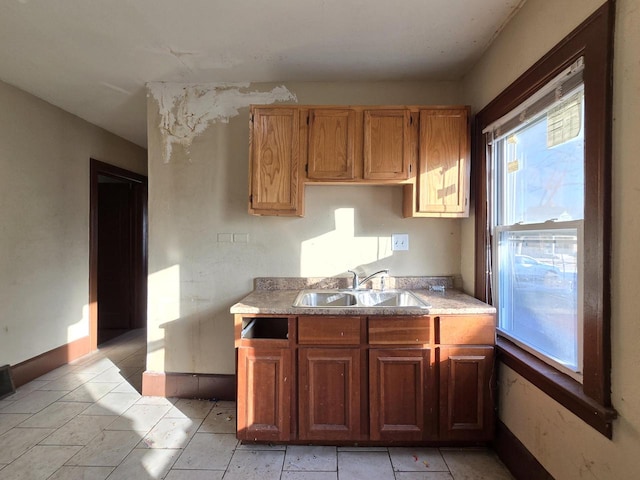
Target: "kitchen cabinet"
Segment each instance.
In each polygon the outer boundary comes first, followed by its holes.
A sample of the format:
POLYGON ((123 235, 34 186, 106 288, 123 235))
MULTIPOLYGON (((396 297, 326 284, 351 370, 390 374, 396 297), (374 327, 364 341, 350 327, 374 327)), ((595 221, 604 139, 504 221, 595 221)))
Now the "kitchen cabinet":
POLYGON ((491 387, 493 367, 493 347, 487 346, 475 347, 444 347, 440 348, 439 366, 440 370, 440 440, 487 441, 491 440, 493 436, 493 406, 491 396, 491 387))
POLYGON ((355 110, 348 108, 338 108, 330 109, 314 108, 309 110, 308 117, 308 145, 307 178, 317 180, 353 180, 355 176, 356 116, 355 110))
POLYGON ((369 389, 370 439, 385 441, 418 441, 430 439, 437 430, 435 419, 437 401, 433 367, 433 351, 430 347, 431 339, 431 318, 425 316, 413 317, 398 316, 400 317, 369 317, 368 322, 369 366, 369 389))
POLYGON ((411 114, 409 109, 402 109, 369 109, 364 111, 364 137, 363 160, 364 170, 363 177, 367 180, 408 180, 411 161, 411 114))
POLYGON ((332 441, 357 440, 361 437, 360 426, 360 404, 361 376, 360 352, 359 348, 332 348, 299 348, 299 393, 298 397, 299 407, 299 439, 304 441, 309 440, 332 441))
POLYGON ((419 152, 415 181, 404 186, 404 217, 467 217, 469 213, 470 159, 470 146, 469 111, 468 107, 455 108, 421 109, 419 125, 419 152))
POLYGON ((238 438, 242 440, 311 443, 352 442, 362 444, 416 444, 486 442, 492 439, 494 430, 493 385, 495 318, 493 314, 475 315, 373 315, 369 316, 305 315, 286 317, 243 315, 235 314, 236 332, 238 391, 238 438))
POLYGON ((299 216, 303 215, 303 196, 304 192, 300 174, 301 163, 300 154, 300 113, 296 107, 278 108, 256 107, 252 106, 250 113, 250 151, 249 186, 249 213, 265 215, 278 215, 299 216))
POLYGON ((250 113, 250 142, 249 213, 259 215, 304 215, 304 184, 342 184, 403 185, 403 216, 408 217, 465 217, 469 213, 470 138, 469 107, 417 106, 338 106, 285 105, 281 106, 252 106, 250 113))
POLYGON ((440 411, 440 438, 444 440, 485 441, 492 440, 494 411, 492 395, 494 388, 493 370, 494 366, 495 320, 493 315, 449 315, 436 317, 435 321, 439 334, 439 359, 440 397, 439 401, 440 411))
POLYGON ((308 127, 307 180, 314 182, 384 183, 390 181, 401 181, 409 178, 413 156, 412 145, 412 127, 413 121, 410 109, 406 107, 389 108, 353 106, 346 108, 339 107, 309 108, 307 113, 308 127))
POLYGON ((291 437, 291 420, 294 396, 293 355, 289 334, 295 335, 295 318, 262 316, 258 317, 241 316, 236 318, 235 331, 237 354, 237 437, 242 440, 253 441, 288 441, 291 437))
POLYGON ((362 318, 356 317, 326 316, 319 322, 316 316, 303 316, 298 319, 299 368, 298 383, 299 439, 304 441, 309 440, 327 441, 336 440, 358 440, 361 436, 361 358, 364 353, 360 348, 362 318))
POLYGON ((290 432, 291 402, 292 398, 291 381, 292 370, 290 349, 278 349, 243 347, 238 349, 238 371, 243 373, 239 378, 237 404, 238 412, 237 435, 239 439, 254 441, 285 441, 290 439, 290 432))
POLYGON ((376 441, 418 441, 430 439, 437 430, 434 419, 436 401, 435 394, 434 375, 432 370, 433 356, 431 348, 385 349, 374 348, 369 350, 369 367, 370 439, 376 441))

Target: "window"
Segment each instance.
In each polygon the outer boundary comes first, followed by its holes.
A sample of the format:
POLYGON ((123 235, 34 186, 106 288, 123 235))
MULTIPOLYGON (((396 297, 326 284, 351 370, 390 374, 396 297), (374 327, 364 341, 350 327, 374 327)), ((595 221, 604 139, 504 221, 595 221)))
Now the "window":
POLYGON ((491 175, 489 185, 492 206, 491 229, 492 292, 498 312, 498 328, 503 336, 577 380, 582 382, 582 315, 578 300, 582 287, 582 230, 584 215, 584 85, 582 79, 583 57, 542 88, 535 96, 484 130, 486 147, 490 149, 491 175))
POLYGON ((616 413, 610 402, 610 286, 611 127, 613 3, 607 2, 476 115, 474 157, 476 240, 476 296, 495 305, 498 311, 498 359, 609 438, 616 413))

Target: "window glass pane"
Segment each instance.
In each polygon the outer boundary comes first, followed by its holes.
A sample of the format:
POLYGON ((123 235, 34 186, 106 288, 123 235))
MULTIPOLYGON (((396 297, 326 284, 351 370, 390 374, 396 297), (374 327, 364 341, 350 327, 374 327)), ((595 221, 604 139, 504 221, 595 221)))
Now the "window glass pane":
POLYGON ((499 328, 515 340, 527 345, 576 372, 579 367, 578 343, 580 335, 578 324, 578 273, 581 269, 578 262, 578 228, 516 231, 510 230, 498 232, 498 280, 499 328))
POLYGON ((528 123, 511 132, 496 142, 497 167, 500 180, 497 185, 499 201, 498 224, 511 225, 518 223, 541 223, 551 220, 563 221, 580 220, 584 218, 584 115, 582 85, 579 89, 528 123))

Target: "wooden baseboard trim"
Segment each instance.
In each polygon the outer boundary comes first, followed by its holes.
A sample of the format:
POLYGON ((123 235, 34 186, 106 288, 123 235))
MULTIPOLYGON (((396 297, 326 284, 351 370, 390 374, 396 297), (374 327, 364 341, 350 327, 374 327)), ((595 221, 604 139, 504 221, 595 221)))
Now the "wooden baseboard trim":
POLYGON ((555 480, 538 461, 534 456, 510 430, 504 423, 499 420, 496 423, 496 433, 493 445, 497 455, 517 480, 555 480))
POLYGON ((144 371, 143 378, 142 394, 146 396, 153 396, 187 398, 212 399, 236 401, 236 379, 235 375, 160 372, 144 371))
POLYGON ((27 360, 11 366, 11 371, 15 388, 19 387, 57 368, 90 353, 90 341, 88 336, 71 342, 27 360))

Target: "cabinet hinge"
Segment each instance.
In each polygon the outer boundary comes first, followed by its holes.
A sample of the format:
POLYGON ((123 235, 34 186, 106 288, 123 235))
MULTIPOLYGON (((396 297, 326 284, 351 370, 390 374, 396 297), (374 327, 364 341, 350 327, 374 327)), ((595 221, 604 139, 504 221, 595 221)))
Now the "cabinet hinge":
POLYGON ((249 201, 252 205, 253 201, 253 196, 251 193, 249 196, 249 201))
POLYGON ((309 169, 308 167, 308 164, 309 163, 305 164, 305 173, 309 174, 308 173, 309 169))
POLYGON ((411 175, 412 171, 412 164, 409 164, 409 172, 411 175))
POLYGON ((310 123, 310 117, 311 116, 307 115, 306 120, 306 124, 309 125, 310 123))
POLYGON ((410 125, 414 124, 413 123, 413 116, 411 116, 410 119, 410 125))
POLYGON ((254 120, 254 114, 251 114, 250 118, 250 122, 252 122, 253 124, 254 120))

